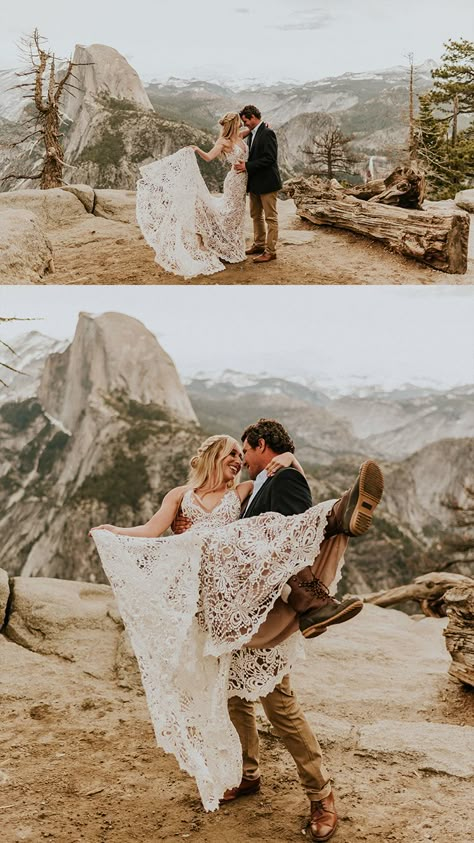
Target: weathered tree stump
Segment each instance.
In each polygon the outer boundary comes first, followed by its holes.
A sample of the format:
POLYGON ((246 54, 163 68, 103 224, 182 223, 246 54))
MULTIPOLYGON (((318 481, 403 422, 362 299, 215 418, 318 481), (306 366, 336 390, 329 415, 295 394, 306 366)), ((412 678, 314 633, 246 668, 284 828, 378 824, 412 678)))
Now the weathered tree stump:
POLYGON ((451 656, 452 660, 449 670, 450 675, 462 683, 474 687, 474 583, 470 585, 463 585, 450 589, 445 596, 449 621, 447 627, 444 632, 447 648, 451 656))
POLYGON ((365 184, 344 190, 344 194, 368 201, 414 209, 421 209, 426 193, 426 182, 424 174, 420 171, 409 167, 397 167, 389 176, 384 179, 370 181, 365 184))
POLYGON ((384 204, 382 197, 386 200, 397 200, 397 186, 386 187, 387 180, 372 183, 372 197, 368 200, 351 195, 355 189, 348 191, 335 185, 313 177, 309 179, 293 179, 285 183, 284 188, 286 193, 293 198, 299 216, 317 225, 328 225, 347 229, 380 241, 398 253, 416 260, 441 271, 453 274, 464 274, 467 270, 470 215, 457 207, 453 201, 437 202, 425 202, 421 210, 417 210, 384 204))

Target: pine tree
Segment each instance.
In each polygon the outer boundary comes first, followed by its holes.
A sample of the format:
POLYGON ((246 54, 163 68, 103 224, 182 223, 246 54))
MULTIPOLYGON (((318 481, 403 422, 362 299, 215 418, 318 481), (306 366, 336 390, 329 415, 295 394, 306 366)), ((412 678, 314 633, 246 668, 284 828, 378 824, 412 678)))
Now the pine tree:
POLYGON ((434 83, 430 96, 433 104, 438 106, 445 115, 444 119, 451 125, 451 141, 453 146, 457 144, 458 130, 458 117, 462 114, 474 114, 474 43, 464 39, 457 41, 450 39, 445 45, 445 50, 440 67, 432 71, 432 76, 434 83))
POLYGON ((419 97, 419 114, 417 122, 417 133, 419 158, 426 170, 429 194, 432 198, 439 199, 453 197, 457 191, 469 187, 474 177, 474 121, 465 129, 459 129, 459 115, 474 115, 474 43, 464 39, 458 41, 450 40, 446 43, 440 67, 432 71, 433 87, 429 93, 419 97))
POLYGON ((451 180, 446 160, 447 156, 446 128, 442 122, 434 117, 430 94, 419 95, 419 111, 415 126, 415 131, 417 155, 426 173, 429 198, 438 198, 438 194, 444 189, 451 180))

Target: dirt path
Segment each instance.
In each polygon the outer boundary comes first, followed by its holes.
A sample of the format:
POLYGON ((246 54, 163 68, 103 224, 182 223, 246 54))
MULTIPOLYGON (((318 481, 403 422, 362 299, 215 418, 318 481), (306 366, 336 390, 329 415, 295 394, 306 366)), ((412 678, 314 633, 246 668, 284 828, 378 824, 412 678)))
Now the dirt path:
MULTIPOLYGON (((1 786, 3 824, 3 843, 54 841, 61 843, 149 843, 194 840, 204 843, 286 843, 301 840, 308 806, 297 781, 292 762, 276 738, 262 736, 262 747, 264 784, 260 793, 206 815, 190 781, 178 768, 174 760, 155 747, 150 725, 133 715, 134 704, 126 696, 115 703, 94 695, 67 708, 57 705, 32 706, 22 711, 22 728, 18 731, 18 707, 6 704, 3 716, 3 768, 21 767, 12 786, 1 786)), ((410 761, 389 763, 351 752, 343 753, 334 746, 325 748, 327 762, 334 776, 340 822, 333 843, 410 843, 422 841, 470 843, 469 823, 470 783, 427 771, 420 773, 410 761)))
MULTIPOLYGON (((279 201, 280 229, 280 242, 277 261, 255 267, 250 257, 242 264, 229 266, 221 273, 209 277, 203 276, 189 280, 165 272, 155 264, 153 251, 144 241, 136 225, 108 220, 92 216, 80 217, 76 223, 49 231, 55 254, 55 272, 41 283, 60 284, 285 284, 474 284, 474 242, 468 273, 462 276, 442 273, 395 254, 376 242, 349 232, 324 227, 316 228, 295 216, 294 203, 290 201, 279 201)), ((251 239, 251 222, 247 220, 247 236, 251 239)))
MULTIPOLYGON (((129 687, 102 678, 95 659, 103 644, 103 632, 91 629, 88 668, 53 654, 41 655, 0 636, 2 700, 2 730, 0 738, 0 801, 3 843, 54 841, 61 843, 150 843, 195 840, 201 843, 283 843, 301 840, 308 806, 290 757, 261 718, 262 758, 262 792, 209 814, 203 811, 193 781, 179 769, 174 759, 157 749, 142 692, 134 683, 129 687)), ((444 757, 420 760, 426 749, 418 739, 412 748, 400 753, 395 745, 384 751, 357 742, 353 729, 361 730, 388 723, 398 724, 397 741, 411 728, 425 728, 427 721, 439 729, 466 727, 466 754, 473 720, 472 695, 448 679, 441 621, 422 621, 422 626, 398 613, 368 607, 352 624, 349 638, 342 628, 334 629, 315 644, 306 643, 307 657, 294 671, 294 684, 308 717, 320 737, 334 783, 340 820, 334 843, 448 843, 468 843, 472 838, 468 819, 472 802, 472 781, 443 771, 444 757)), ((448 755, 450 747, 439 731, 441 754, 448 755)))

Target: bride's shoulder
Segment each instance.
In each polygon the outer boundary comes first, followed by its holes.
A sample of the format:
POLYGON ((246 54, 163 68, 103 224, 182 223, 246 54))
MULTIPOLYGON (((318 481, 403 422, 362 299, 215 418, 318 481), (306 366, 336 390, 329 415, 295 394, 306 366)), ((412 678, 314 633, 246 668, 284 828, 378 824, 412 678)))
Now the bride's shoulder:
POLYGON ((186 485, 179 486, 172 489, 167 493, 166 498, 176 502, 180 502, 186 493, 192 489, 192 486, 189 484, 184 484, 186 485))
POLYGON ((242 502, 252 493, 254 484, 253 481, 245 481, 240 483, 236 486, 235 490, 241 501, 242 502))

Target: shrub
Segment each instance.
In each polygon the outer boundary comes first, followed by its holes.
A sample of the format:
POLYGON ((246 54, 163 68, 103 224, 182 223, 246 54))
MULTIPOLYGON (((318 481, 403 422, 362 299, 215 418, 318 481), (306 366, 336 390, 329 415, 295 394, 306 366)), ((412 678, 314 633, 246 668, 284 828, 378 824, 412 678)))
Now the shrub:
POLYGON ((38 416, 42 414, 42 410, 41 406, 38 402, 28 399, 21 402, 9 402, 0 407, 0 416, 15 429, 19 431, 26 430, 29 426, 38 416))

